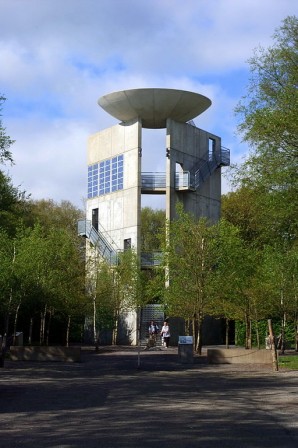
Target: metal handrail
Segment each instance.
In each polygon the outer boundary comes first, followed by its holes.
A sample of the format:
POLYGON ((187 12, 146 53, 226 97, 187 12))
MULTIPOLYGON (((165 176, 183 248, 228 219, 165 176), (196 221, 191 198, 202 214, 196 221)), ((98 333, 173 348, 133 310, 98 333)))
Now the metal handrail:
POLYGON ((166 174, 164 173, 154 173, 146 172, 141 174, 141 183, 142 189, 150 189, 148 190, 155 189, 162 189, 166 188, 166 174))
POLYGON ((111 243, 108 242, 106 237, 104 236, 102 232, 96 230, 92 225, 91 221, 82 219, 77 222, 78 231, 78 235, 88 238, 93 245, 93 246, 97 248, 102 256, 104 258, 111 264, 116 264, 118 258, 117 254, 119 250, 113 247, 111 243))

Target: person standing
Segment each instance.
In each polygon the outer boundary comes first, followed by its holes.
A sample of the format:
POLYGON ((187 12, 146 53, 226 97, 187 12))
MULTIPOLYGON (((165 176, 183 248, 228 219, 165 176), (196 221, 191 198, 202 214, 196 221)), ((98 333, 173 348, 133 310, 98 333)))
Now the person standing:
POLYGON ((169 325, 167 321, 164 321, 164 323, 161 330, 161 335, 164 341, 164 344, 167 349, 169 347, 170 335, 170 330, 169 325))
POLYGON ((153 321, 151 321, 149 327, 148 332, 149 330, 149 338, 154 339, 152 340, 156 341, 156 337, 158 333, 159 329, 158 325, 153 321))

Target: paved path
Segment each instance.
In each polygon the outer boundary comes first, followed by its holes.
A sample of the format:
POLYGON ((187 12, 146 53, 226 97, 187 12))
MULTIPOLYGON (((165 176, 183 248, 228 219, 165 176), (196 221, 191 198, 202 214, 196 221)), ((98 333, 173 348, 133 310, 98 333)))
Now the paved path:
POLYGON ((7 448, 19 447, 28 448, 96 448, 226 448, 278 447, 287 448, 298 448, 298 372, 273 372, 271 368, 256 366, 248 368, 240 365, 207 365, 202 358, 192 365, 179 364, 176 348, 165 351, 141 351, 139 368, 136 348, 121 348, 98 352, 84 350, 81 363, 39 363, 6 361, 4 369, 0 369, 0 410, 1 414, 0 447, 7 448))

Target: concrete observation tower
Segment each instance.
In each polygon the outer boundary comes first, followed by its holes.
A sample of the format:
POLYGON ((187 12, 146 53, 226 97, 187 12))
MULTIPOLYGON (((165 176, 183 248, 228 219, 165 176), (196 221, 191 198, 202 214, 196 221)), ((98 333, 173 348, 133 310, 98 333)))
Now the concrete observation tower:
POLYGON ((230 158, 229 150, 222 147, 220 137, 196 127, 192 120, 211 106, 211 101, 206 97, 197 93, 181 90, 158 88, 146 88, 119 91, 102 96, 97 102, 105 111, 117 119, 118 123, 91 136, 88 143, 88 189, 86 211, 86 219, 79 222, 79 235, 86 236, 108 262, 114 263, 118 252, 133 247, 139 257, 143 268, 151 268, 154 264, 154 257, 141 252, 141 214, 142 194, 165 195, 165 203, 166 217, 170 220, 175 219, 176 202, 182 202, 185 212, 190 212, 197 217, 206 217, 214 223, 220 218, 221 184, 221 166, 229 166, 230 158), (157 129, 166 129, 165 146, 159 157, 164 160, 164 173, 146 172, 146 167, 142 166, 142 128, 157 129))

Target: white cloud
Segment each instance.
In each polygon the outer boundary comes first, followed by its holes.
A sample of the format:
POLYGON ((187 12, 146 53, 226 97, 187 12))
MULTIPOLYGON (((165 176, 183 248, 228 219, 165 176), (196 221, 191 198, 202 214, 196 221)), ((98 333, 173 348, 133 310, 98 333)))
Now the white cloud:
MULTIPOLYGON (((86 189, 86 147, 88 135, 116 123, 114 119, 97 106, 98 97, 113 91, 141 87, 166 87, 196 91, 212 98, 212 107, 195 121, 198 126, 222 136, 224 146, 230 147, 232 160, 238 160, 247 149, 235 135, 234 106, 243 94, 248 74, 246 62, 257 45, 269 46, 275 29, 287 15, 296 14, 298 9, 296 0, 157 0, 0 0, 1 19, 0 48, 0 90, 8 99, 3 108, 3 121, 9 135, 17 141, 12 150, 17 165, 10 170, 15 184, 19 184, 36 198, 68 199, 79 206, 86 189)), ((157 149, 164 146, 162 137, 155 135, 143 144, 157 149)), ((146 167, 161 170, 163 162, 158 160, 154 166, 147 157, 146 167)))

